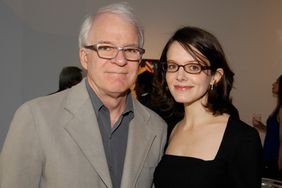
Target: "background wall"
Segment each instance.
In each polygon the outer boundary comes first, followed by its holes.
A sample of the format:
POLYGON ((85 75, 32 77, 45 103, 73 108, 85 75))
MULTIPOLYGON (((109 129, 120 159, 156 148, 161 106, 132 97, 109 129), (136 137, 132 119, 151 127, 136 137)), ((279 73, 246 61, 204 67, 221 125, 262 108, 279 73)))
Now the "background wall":
MULTIPOLYGON (((191 0, 157 1, 145 0, 139 1, 129 0, 130 5, 134 8, 136 13, 143 23, 145 28, 145 45, 146 53, 144 58, 159 58, 162 48, 167 40, 177 28, 186 25, 199 26, 215 34, 222 44, 231 66, 235 73, 235 88, 232 94, 234 102, 238 109, 243 120, 250 124, 252 113, 261 113, 264 121, 270 113, 276 102, 271 93, 271 85, 282 72, 282 0, 212 0, 191 0)), ((1 83, 0 98, 0 150, 4 141, 10 122, 15 111, 22 103, 33 98, 50 93, 58 89, 58 76, 62 67, 69 65, 79 65, 77 37, 81 22, 87 13, 95 11, 101 6, 117 1, 106 0, 102 1, 94 0, 47 0, 0 0, 0 59, 1 63, 0 76, 1 83)))

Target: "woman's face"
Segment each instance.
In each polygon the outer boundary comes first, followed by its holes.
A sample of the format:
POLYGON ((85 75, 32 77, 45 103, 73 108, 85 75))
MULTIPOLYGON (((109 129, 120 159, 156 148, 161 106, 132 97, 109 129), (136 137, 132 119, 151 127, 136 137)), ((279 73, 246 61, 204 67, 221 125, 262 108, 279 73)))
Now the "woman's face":
MULTIPOLYGON (((177 72, 166 72, 166 80, 170 91, 172 95, 177 102, 187 104, 191 104, 195 102, 206 103, 203 101, 207 95, 207 91, 212 83, 214 83, 213 78, 211 75, 210 70, 204 70, 197 74, 191 74, 184 71, 183 67, 180 67, 177 72)), ((169 48, 167 54, 167 61, 173 63, 180 65, 185 65, 192 62, 195 62, 195 59, 177 42, 173 42, 169 48)), ((207 65, 202 64, 205 66, 207 65)))

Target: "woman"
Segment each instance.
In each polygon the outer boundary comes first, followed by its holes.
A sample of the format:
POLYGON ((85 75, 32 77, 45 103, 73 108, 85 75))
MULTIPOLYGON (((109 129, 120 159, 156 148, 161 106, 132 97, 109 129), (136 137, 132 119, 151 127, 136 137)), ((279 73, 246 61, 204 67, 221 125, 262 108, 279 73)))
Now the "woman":
POLYGON ((282 75, 280 75, 277 79, 272 85, 272 92, 275 97, 277 97, 277 104, 274 110, 270 116, 268 118, 266 122, 266 126, 260 121, 259 121, 254 118, 253 119, 253 126, 257 128, 259 130, 264 132, 266 131, 263 151, 264 149, 264 169, 263 176, 274 179, 277 179, 282 180, 282 145, 280 145, 280 143, 282 139, 282 129, 279 127, 282 127, 282 75))
POLYGON ((193 188, 222 187, 227 188, 251 187, 253 188, 261 186, 261 177, 262 149, 258 132, 231 114, 232 103, 229 95, 232 88, 233 80, 233 74, 228 65, 223 51, 217 39, 211 34, 199 28, 191 27, 185 27, 178 30, 170 39, 167 43, 162 53, 161 59, 162 65, 158 67, 156 78, 154 84, 154 94, 161 109, 166 112, 174 108, 175 103, 181 103, 184 107, 184 118, 176 124, 170 136, 165 154, 156 168, 154 175, 154 183, 156 188, 171 187, 175 188, 186 187, 193 188))

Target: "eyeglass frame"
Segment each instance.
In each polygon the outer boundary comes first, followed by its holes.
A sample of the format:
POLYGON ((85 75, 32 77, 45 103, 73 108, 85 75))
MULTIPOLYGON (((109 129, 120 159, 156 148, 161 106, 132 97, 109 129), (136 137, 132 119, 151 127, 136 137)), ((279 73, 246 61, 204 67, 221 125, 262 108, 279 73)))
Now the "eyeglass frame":
POLYGON ((172 62, 164 62, 162 63, 162 67, 163 71, 170 73, 174 73, 178 71, 179 71, 180 67, 182 67, 185 72, 191 74, 199 74, 203 71, 205 70, 209 70, 213 69, 209 66, 205 66, 201 64, 197 61, 190 61, 190 62, 184 65, 180 65, 176 63, 172 62), (185 69, 185 65, 186 66, 188 65, 198 65, 200 68, 199 72, 194 73, 190 72, 189 72, 185 69), (168 66, 168 64, 172 64, 177 66, 177 69, 174 71, 168 71, 168 68, 167 67, 165 68, 164 66, 168 66))
POLYGON ((145 53, 145 49, 138 47, 130 47, 132 46, 124 47, 118 47, 114 45, 110 44, 100 43, 95 43, 97 44, 89 45, 85 45, 83 46, 84 48, 92 50, 97 52, 98 57, 101 57, 99 58, 110 60, 116 58, 117 54, 118 56, 119 51, 122 51, 124 56, 127 61, 141 61, 143 54, 145 53), (99 50, 98 50, 100 45, 110 46, 111 47, 116 49, 117 51, 117 52, 114 57, 109 58, 107 57, 102 57, 99 52, 99 50), (127 49, 134 49, 138 51, 139 51, 140 56, 139 59, 128 59, 126 55, 125 50, 129 50, 127 49))

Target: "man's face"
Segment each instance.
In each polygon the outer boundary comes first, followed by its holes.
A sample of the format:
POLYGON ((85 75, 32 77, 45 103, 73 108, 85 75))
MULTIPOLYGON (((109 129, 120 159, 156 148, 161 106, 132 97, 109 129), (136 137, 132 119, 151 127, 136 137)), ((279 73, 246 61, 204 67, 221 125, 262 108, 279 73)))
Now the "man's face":
MULTIPOLYGON (((80 50, 80 60, 82 65, 87 71, 87 78, 90 85, 97 95, 101 98, 108 96, 116 98, 125 95, 130 87, 134 84, 137 76, 139 63, 138 61, 128 61, 125 57, 123 51, 119 51, 117 55, 112 59, 104 59, 99 57, 96 51, 88 49, 82 48, 80 50)), ((97 17, 94 22, 88 37, 88 45, 93 45, 98 43, 107 44, 113 45, 119 47, 138 47, 138 42, 139 40, 137 32, 133 25, 123 18, 117 15, 107 13, 109 14, 103 14, 97 17)))

